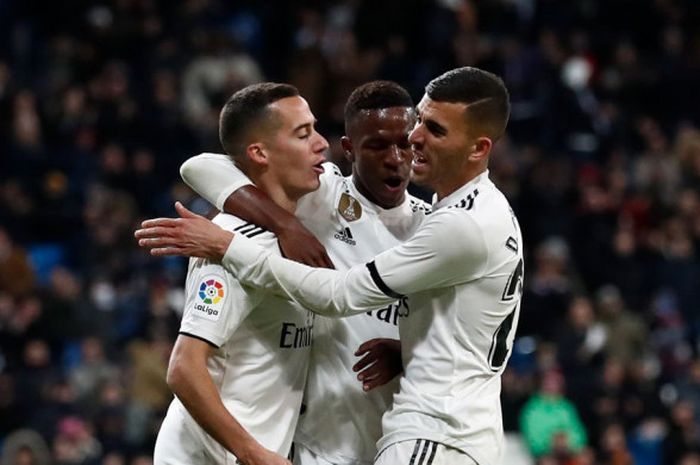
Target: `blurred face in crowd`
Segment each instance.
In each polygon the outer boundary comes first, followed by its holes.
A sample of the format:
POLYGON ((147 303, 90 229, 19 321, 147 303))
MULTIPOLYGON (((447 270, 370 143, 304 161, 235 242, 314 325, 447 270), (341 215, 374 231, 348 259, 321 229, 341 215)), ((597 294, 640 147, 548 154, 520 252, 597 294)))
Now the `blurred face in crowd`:
POLYGON ((262 138, 263 142, 259 143, 254 155, 255 161, 265 166, 267 179, 282 188, 290 199, 296 199, 309 192, 316 190, 319 186, 319 176, 323 171, 321 164, 325 162, 324 153, 328 146, 328 141, 315 130, 315 118, 306 101, 300 95, 281 99, 270 104, 272 122, 274 129, 262 138))
POLYGON ((353 165, 353 180, 359 191, 372 202, 384 208, 392 208, 401 204, 405 197, 405 191, 409 182, 413 152, 407 137, 415 123, 415 111, 410 107, 392 107, 390 108, 362 110, 354 116, 348 127, 348 133, 341 142, 349 160, 353 165))
POLYGON ((413 145, 415 152, 412 168, 412 180, 417 184, 432 188, 440 199, 450 194, 469 180, 467 173, 472 173, 474 163, 482 163, 492 144, 489 138, 478 136, 478 128, 470 123, 465 113, 468 104, 436 101, 425 95, 418 105, 418 121, 408 139, 413 145), (484 147, 485 142, 488 146, 484 147))

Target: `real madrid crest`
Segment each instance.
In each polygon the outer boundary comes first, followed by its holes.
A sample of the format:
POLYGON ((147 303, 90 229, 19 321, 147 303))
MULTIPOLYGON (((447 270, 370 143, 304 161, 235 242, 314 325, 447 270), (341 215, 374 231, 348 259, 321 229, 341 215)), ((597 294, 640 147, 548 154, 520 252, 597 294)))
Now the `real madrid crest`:
POLYGON ((362 213, 362 208, 360 204, 357 199, 346 193, 342 193, 338 206, 338 211, 344 219, 350 222, 357 220, 361 217, 362 213))

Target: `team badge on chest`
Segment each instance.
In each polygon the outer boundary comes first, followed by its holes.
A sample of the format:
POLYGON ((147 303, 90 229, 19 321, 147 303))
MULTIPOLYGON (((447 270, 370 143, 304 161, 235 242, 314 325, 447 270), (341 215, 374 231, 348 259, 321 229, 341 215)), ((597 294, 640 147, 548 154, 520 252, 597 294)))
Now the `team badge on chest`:
POLYGON ((353 197, 346 193, 342 193, 338 206, 338 211, 345 220, 349 222, 356 221, 361 217, 362 213, 362 207, 360 203, 353 197))

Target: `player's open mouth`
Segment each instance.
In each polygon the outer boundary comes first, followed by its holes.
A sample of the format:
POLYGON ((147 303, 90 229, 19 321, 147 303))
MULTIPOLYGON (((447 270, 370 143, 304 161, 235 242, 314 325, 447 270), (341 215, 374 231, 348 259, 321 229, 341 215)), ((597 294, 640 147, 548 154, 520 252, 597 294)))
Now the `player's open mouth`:
POLYGON ((395 191, 401 189, 404 179, 398 176, 392 176, 385 179, 384 182, 386 188, 391 191, 395 191))
POLYGON ((412 170, 423 167, 428 164, 428 160, 423 155, 418 152, 414 152, 414 157, 412 161, 412 170))
POLYGON ((320 174, 324 173, 325 170, 323 166, 323 162, 319 162, 319 163, 313 166, 312 168, 316 173, 320 174))

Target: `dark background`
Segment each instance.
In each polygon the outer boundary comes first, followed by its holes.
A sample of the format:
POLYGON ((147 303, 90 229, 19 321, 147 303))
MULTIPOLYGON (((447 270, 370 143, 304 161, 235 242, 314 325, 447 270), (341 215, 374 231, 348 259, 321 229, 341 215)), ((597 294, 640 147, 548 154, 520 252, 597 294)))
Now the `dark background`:
POLYGON ((407 87, 417 102, 427 81, 452 67, 475 65, 502 75, 511 93, 513 110, 507 138, 495 146, 491 176, 508 197, 519 218, 525 238, 527 265, 521 321, 512 359, 503 378, 504 419, 510 443, 533 447, 539 464, 696 465, 700 462, 700 360, 698 356, 700 277, 700 2, 676 0, 289 1, 123 0, 49 2, 0 0, 0 445, 5 463, 147 465, 159 424, 171 395, 163 379, 178 325, 186 261, 179 259, 154 260, 135 246, 132 233, 142 218, 174 215, 173 202, 180 199, 201 213, 210 208, 178 179, 179 163, 202 150, 220 150, 216 135, 218 111, 228 95, 244 85, 262 80, 290 81, 306 96, 338 158, 344 101, 354 87, 374 78, 392 79, 407 87), (553 447, 537 450, 529 438, 543 424, 520 415, 528 401, 538 419, 542 380, 549 380, 550 404, 578 413, 560 429, 586 430, 585 446, 556 436, 553 447))

